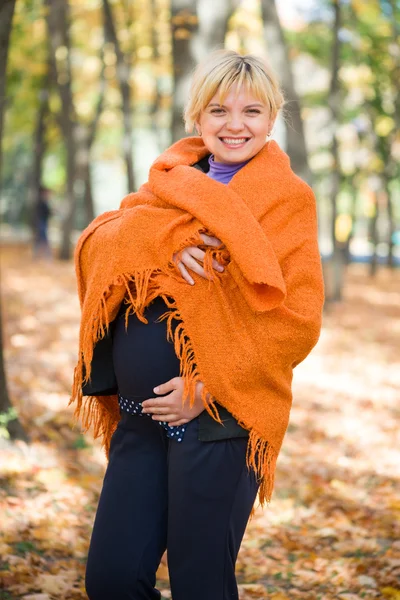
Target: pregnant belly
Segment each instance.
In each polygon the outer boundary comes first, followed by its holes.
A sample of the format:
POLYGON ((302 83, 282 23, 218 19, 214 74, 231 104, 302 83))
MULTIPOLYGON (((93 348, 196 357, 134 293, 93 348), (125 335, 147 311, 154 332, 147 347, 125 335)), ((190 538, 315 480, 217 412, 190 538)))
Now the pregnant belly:
MULTIPOLYGON (((152 389, 157 385, 163 383, 179 375, 180 362, 175 353, 173 344, 167 340, 167 330, 166 319, 156 324, 155 320, 167 311, 167 306, 161 297, 157 297, 146 310, 145 315, 149 322, 147 324, 143 323, 134 315, 130 315, 127 330, 125 326, 125 315, 126 305, 122 307, 116 321, 113 337, 113 357, 114 367, 119 393, 126 398, 140 401, 156 396, 152 389)), ((172 320, 172 326, 176 327, 176 321, 172 320)))

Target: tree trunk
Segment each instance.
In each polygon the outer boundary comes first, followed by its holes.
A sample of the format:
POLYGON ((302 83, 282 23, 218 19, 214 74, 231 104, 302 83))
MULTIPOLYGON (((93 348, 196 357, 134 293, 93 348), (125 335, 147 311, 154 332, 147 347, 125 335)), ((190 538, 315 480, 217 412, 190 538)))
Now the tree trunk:
MULTIPOLYGON (((11 28, 15 5, 15 0, 3 0, 0 9, 0 188, 1 190, 2 172, 2 146, 4 119, 6 96, 6 71, 11 28)), ((1 293, 0 296, 0 415, 6 415, 6 428, 11 438, 15 439, 17 438, 27 440, 27 436, 19 420, 13 414, 13 409, 8 391, 3 347, 2 317, 1 300, 1 293)))
POLYGON ((59 253, 59 259, 68 260, 71 256, 71 235, 75 225, 77 199, 82 199, 87 223, 94 219, 94 210, 90 174, 90 153, 95 137, 100 116, 103 109, 105 88, 104 69, 104 64, 101 72, 99 97, 93 121, 89 126, 83 125, 78 122, 72 93, 72 79, 70 59, 70 46, 69 29, 70 17, 68 0, 46 0, 48 8, 47 20, 51 49, 50 54, 51 74, 60 95, 62 110, 58 117, 58 121, 63 135, 66 151, 66 170, 67 174, 66 189, 67 202, 63 222, 62 236, 59 253), (57 58, 57 50, 62 47, 67 49, 66 57, 61 60, 57 58))
POLYGON ((109 0, 103 0, 103 4, 104 24, 106 41, 113 44, 116 57, 117 69, 117 78, 121 93, 124 131, 123 148, 123 152, 127 171, 128 183, 128 192, 135 191, 135 183, 133 157, 133 135, 132 118, 131 95, 131 90, 129 82, 130 70, 129 62, 126 56, 122 52, 117 35, 112 12, 109 0))
POLYGON ((193 37, 193 49, 196 62, 203 60, 212 50, 224 47, 226 33, 228 28, 228 23, 233 11, 239 3, 231 0, 218 0, 218 3, 214 0, 197 0, 197 7, 198 26, 193 37))
POLYGON ((86 166, 86 170, 84 174, 84 183, 85 187, 84 192, 84 201, 85 217, 85 221, 86 227, 95 217, 94 203, 90 167, 89 161, 86 166))
POLYGON ((264 26, 264 35, 268 48, 268 53, 271 57, 271 64, 279 75, 281 83, 288 106, 287 111, 289 118, 289 122, 286 127, 287 133, 287 152, 291 161, 291 166, 295 173, 310 184, 312 183, 312 175, 308 163, 307 151, 299 97, 295 89, 293 73, 292 73, 288 50, 274 0, 261 0, 262 14, 264 26))
POLYGON ((193 0, 171 0, 171 18, 173 49, 174 89, 172 120, 172 142, 186 136, 183 119, 183 110, 188 98, 192 69, 213 50, 217 48, 223 48, 229 20, 233 12, 240 4, 239 0, 193 0))
POLYGON ((165 136, 162 128, 160 125, 160 117, 162 102, 162 92, 161 88, 162 77, 160 69, 160 56, 158 48, 159 44, 159 37, 157 31, 157 25, 159 21, 159 15, 158 11, 157 0, 151 0, 152 24, 152 28, 151 32, 152 36, 153 60, 153 66, 154 70, 153 74, 155 85, 155 90, 152 104, 151 105, 149 111, 151 118, 151 127, 157 142, 158 152, 161 153, 168 142, 165 143, 165 136))
POLYGON ((345 263, 347 267, 351 262, 351 255, 350 248, 352 241, 354 238, 355 231, 357 219, 357 189, 356 185, 354 181, 354 176, 351 176, 349 183, 349 192, 351 196, 351 208, 350 212, 351 222, 351 228, 346 244, 346 250, 345 263))
POLYGON ((394 247, 394 235, 396 227, 395 228, 394 211, 394 198, 393 198, 388 185, 387 186, 387 206, 389 226, 388 229, 388 249, 387 264, 390 268, 394 268, 394 257, 393 253, 394 247))
POLYGON ((337 207, 337 199, 340 189, 341 176, 340 169, 338 141, 336 133, 339 122, 340 106, 340 94, 338 74, 340 65, 340 42, 339 33, 341 25, 341 9, 340 0, 332 0, 332 4, 334 11, 333 38, 330 90, 328 102, 331 115, 332 138, 331 147, 332 165, 330 190, 331 208, 331 233, 333 249, 333 253, 332 257, 333 267, 332 271, 333 277, 332 288, 332 301, 340 301, 342 298, 342 293, 345 265, 343 258, 343 253, 339 247, 336 239, 337 207))
POLYGON ((63 115, 64 127, 64 132, 68 121, 71 129, 64 135, 66 146, 67 161, 66 176, 67 174, 66 191, 67 198, 66 207, 66 211, 64 215, 61 240, 59 251, 59 256, 60 260, 70 260, 72 254, 71 247, 71 236, 74 228, 77 202, 76 193, 77 189, 76 182, 77 178, 76 159, 77 148, 75 142, 76 132, 75 134, 76 126, 70 119, 68 115, 63 115))
POLYGON ((12 406, 8 391, 6 376, 4 353, 3 350, 4 344, 4 340, 2 328, 2 322, 1 295, 0 298, 0 415, 6 418, 5 427, 11 439, 21 439, 27 442, 29 439, 25 431, 16 415, 15 410, 12 406))
POLYGON ((191 72, 196 63, 193 44, 193 37, 198 27, 197 8, 197 4, 196 0, 171 0, 171 19, 172 35, 173 57, 173 69, 174 85, 171 130, 172 143, 187 135, 184 128, 183 115, 184 106, 188 98, 191 72))
POLYGON ((396 62, 392 74, 392 79, 394 92, 393 96, 394 108, 394 117, 396 125, 396 131, 400 131, 400 95, 398 92, 398 83, 400 79, 400 58, 398 50, 400 39, 400 15, 399 4, 394 1, 396 0, 388 0, 391 8, 391 24, 394 43, 394 48, 396 48, 396 53, 392 53, 392 59, 396 62))
POLYGON ((103 110, 105 93, 105 78, 104 74, 105 68, 103 52, 101 52, 102 66, 100 77, 100 86, 99 95, 95 112, 92 122, 90 124, 86 133, 86 151, 83 155, 84 162, 82 165, 83 178, 84 184, 84 204, 86 220, 88 225, 95 217, 94 202, 92 188, 90 164, 90 155, 92 146, 96 137, 97 129, 101 114, 103 110))
POLYGON ((71 256, 71 234, 75 223, 76 203, 76 189, 78 149, 76 141, 78 136, 72 93, 72 79, 71 74, 69 25, 70 19, 68 0, 46 0, 47 12, 47 24, 50 43, 50 53, 51 75, 60 95, 62 109, 59 120, 65 143, 67 157, 66 174, 67 172, 65 212, 63 221, 61 242, 59 252, 59 259, 68 260, 71 256), (64 48, 68 51, 64 55, 64 48))
POLYGON ((46 119, 49 112, 49 76, 47 73, 43 79, 41 87, 39 91, 39 105, 37 114, 37 118, 34 136, 34 142, 33 163, 29 197, 30 199, 30 213, 33 236, 35 236, 37 226, 36 222, 37 208, 39 202, 40 194, 39 188, 42 183, 43 160, 46 148, 45 143, 46 119))
POLYGON ((380 208, 379 196, 377 191, 374 191, 374 197, 375 209, 372 217, 369 224, 370 230, 370 238, 373 246, 373 250, 369 267, 369 273, 371 277, 374 277, 377 271, 378 263, 377 249, 378 241, 378 231, 377 226, 380 208))
MULTIPOLYGON (((6 68, 7 64, 9 43, 13 17, 15 6, 15 0, 2 0, 0 7, 0 144, 2 143, 6 98, 6 68)), ((0 191, 1 189, 2 157, 1 147, 0 150, 0 191)))

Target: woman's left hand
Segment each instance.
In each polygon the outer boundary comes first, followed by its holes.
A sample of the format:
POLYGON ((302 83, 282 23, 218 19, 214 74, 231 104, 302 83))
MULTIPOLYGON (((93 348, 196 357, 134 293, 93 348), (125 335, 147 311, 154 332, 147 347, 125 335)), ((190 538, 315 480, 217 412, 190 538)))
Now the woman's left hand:
MULTIPOLYGON (((173 255, 173 259, 176 263, 183 277, 189 284, 194 285, 195 283, 187 269, 190 269, 199 275, 206 279, 210 279, 200 262, 203 262, 206 253, 196 246, 188 246, 173 255), (177 261, 177 256, 180 256, 179 261, 177 261)), ((218 247, 223 243, 219 238, 202 233, 200 235, 205 245, 214 247, 218 247)), ((213 259, 212 264, 213 268, 219 272, 224 272, 224 267, 215 259, 213 259)))
POLYGON ((160 421, 165 421, 172 426, 179 426, 185 424, 199 415, 205 408, 201 396, 201 392, 204 386, 203 382, 197 382, 196 387, 195 402, 192 408, 189 407, 189 399, 187 399, 184 406, 182 406, 183 392, 183 377, 175 377, 172 379, 154 388, 154 392, 158 394, 168 394, 160 398, 151 398, 142 402, 143 412, 153 414, 152 419, 160 421))

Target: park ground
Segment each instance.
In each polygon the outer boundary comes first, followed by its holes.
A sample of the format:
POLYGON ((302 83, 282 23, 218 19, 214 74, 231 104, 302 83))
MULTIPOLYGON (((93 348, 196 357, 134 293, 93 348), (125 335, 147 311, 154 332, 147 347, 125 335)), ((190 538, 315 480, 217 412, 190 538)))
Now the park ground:
MULTIPOLYGON (((366 265, 351 265, 347 273, 343 301, 326 309, 320 342, 308 358, 296 371, 291 421, 278 462, 276 489, 268 509, 258 508, 247 529, 238 558, 237 571, 241 600, 257 598, 272 600, 373 600, 400 600, 400 272, 382 268, 374 279, 368 278, 366 265)), ((79 600, 85 598, 83 578, 90 533, 105 467, 104 451, 73 424, 71 408, 67 408, 73 367, 76 359, 79 311, 72 263, 32 261, 28 248, 10 246, 1 250, 1 274, 7 365, 10 394, 30 437, 30 443, 12 443, 0 437, 0 600, 79 600)), ((156 578, 165 598, 171 598, 165 556, 156 578)))

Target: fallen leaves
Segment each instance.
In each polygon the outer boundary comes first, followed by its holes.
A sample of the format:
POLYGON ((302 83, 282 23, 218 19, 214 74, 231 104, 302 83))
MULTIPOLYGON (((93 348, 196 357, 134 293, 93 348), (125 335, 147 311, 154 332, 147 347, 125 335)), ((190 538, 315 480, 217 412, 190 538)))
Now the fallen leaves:
MULTIPOLYGON (((321 340, 314 352, 296 371, 291 421, 278 463, 277 484, 271 504, 263 513, 258 508, 247 529, 237 561, 237 575, 241 600, 400 600, 400 491, 399 382, 400 362, 399 339, 400 308, 399 295, 400 273, 381 270, 375 282, 365 277, 365 267, 352 265, 345 290, 346 302, 331 308, 325 316, 321 340)), ((33 264, 22 251, 18 257, 11 249, 4 254, 2 267, 7 365, 11 395, 32 440, 29 445, 0 440, 0 521, 0 595, 4 591, 6 600, 84 600, 84 570, 91 530, 105 466, 104 454, 99 445, 73 427, 72 411, 67 406, 77 346, 79 310, 72 264, 33 264)), ((167 561, 164 556, 156 577, 164 598, 170 598, 167 561)))
POLYGON ((382 592, 385 598, 387 598, 391 600, 400 600, 400 589, 395 589, 391 587, 386 587, 382 589, 382 592))

